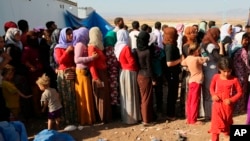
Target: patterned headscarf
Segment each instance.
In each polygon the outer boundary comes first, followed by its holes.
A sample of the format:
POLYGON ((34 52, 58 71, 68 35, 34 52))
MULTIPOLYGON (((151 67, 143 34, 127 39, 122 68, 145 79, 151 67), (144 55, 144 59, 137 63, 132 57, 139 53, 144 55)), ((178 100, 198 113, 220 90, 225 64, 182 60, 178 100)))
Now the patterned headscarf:
POLYGON ((58 44, 54 47, 57 48, 61 48, 65 49, 69 46, 74 44, 73 43, 71 40, 71 42, 67 42, 67 35, 66 31, 69 29, 73 30, 71 29, 73 28, 67 27, 65 28, 63 28, 60 33, 59 40, 58 44))
POLYGON ((22 50, 23 48, 22 42, 20 41, 16 41, 15 39, 15 35, 19 33, 20 34, 21 34, 21 30, 20 30, 17 28, 9 28, 6 33, 5 38, 6 44, 13 44, 18 47, 22 50))
POLYGON ((182 33, 183 33, 184 29, 184 24, 180 23, 176 25, 176 29, 179 34, 182 33))
POLYGON ((112 30, 110 30, 110 32, 109 30, 104 38, 104 46, 107 47, 114 47, 114 45, 115 45, 117 41, 116 32, 115 32, 112 30))
POLYGON ((141 31, 138 35, 137 40, 137 49, 141 51, 145 50, 149 48, 149 45, 148 47, 150 37, 149 33, 145 31, 141 31))
POLYGON ((125 46, 129 44, 129 36, 128 32, 124 29, 121 29, 117 31, 117 43, 115 44, 114 51, 115 55, 119 61, 119 57, 122 50, 125 46))
POLYGON ((85 45, 87 45, 89 41, 89 31, 86 27, 82 27, 78 29, 73 31, 73 46, 74 46, 79 42, 80 42, 85 45))
POLYGON ((90 40, 88 45, 92 46, 90 45, 97 47, 95 48, 100 48, 98 49, 103 50, 104 48, 102 40, 102 34, 99 28, 97 27, 92 27, 89 32, 89 38, 90 40))

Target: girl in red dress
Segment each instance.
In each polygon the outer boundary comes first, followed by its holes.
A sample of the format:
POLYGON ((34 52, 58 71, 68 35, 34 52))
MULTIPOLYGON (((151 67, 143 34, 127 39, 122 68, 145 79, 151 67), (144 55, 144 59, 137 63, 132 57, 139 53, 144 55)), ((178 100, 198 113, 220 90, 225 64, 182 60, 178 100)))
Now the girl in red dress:
POLYGON ((219 60, 218 64, 219 74, 215 74, 211 80, 210 89, 211 96, 213 101, 212 108, 211 129, 210 127, 209 133, 211 133, 212 141, 219 141, 219 135, 220 133, 224 133, 225 137, 225 139, 229 141, 229 135, 230 127, 233 123, 233 117, 232 119, 233 112, 233 108, 234 104, 242 95, 242 89, 239 82, 237 78, 231 75, 232 67, 232 63, 229 58, 223 57, 219 60))

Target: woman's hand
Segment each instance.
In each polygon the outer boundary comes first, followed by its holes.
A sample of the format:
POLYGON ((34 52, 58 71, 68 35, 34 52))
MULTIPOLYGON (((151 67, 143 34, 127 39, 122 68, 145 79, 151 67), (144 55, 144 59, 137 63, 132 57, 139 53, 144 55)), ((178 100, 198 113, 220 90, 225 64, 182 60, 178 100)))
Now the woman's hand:
POLYGON ((217 95, 213 95, 212 98, 213 101, 219 101, 220 99, 217 95))
POLYGON ((74 51, 74 47, 73 46, 69 46, 68 48, 67 46, 66 52, 69 52, 67 53, 74 51))
POLYGON ((93 59, 96 59, 100 56, 95 52, 93 52, 92 55, 93 59))
POLYGON ((104 87, 104 82, 100 81, 100 79, 96 79, 98 80, 94 80, 95 83, 98 89, 99 88, 104 87))
POLYGON ((230 99, 224 99, 223 102, 225 105, 230 105, 231 103, 230 99))

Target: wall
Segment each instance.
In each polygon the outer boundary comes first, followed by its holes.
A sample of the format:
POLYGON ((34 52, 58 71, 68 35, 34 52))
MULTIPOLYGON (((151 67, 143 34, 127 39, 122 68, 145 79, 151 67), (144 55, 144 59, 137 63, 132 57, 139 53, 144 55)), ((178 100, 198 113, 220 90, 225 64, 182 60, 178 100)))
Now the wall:
POLYGON ((7 21, 13 21, 17 23, 19 19, 24 19, 28 21, 30 28, 31 29, 38 26, 42 26, 46 27, 45 23, 50 20, 55 21, 59 28, 65 27, 65 23, 63 14, 66 9, 75 15, 78 15, 78 11, 77 4, 70 1, 64 0, 1 0, 0 11, 0 35, 4 35, 4 23, 7 21))

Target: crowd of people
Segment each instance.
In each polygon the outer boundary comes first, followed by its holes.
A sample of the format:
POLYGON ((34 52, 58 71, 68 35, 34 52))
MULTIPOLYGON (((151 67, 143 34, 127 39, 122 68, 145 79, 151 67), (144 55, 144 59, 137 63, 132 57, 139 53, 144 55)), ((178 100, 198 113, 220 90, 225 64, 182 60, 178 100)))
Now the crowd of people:
POLYGON ((59 28, 53 20, 46 23, 46 29, 40 27, 30 30, 27 20, 20 20, 16 23, 11 21, 5 23, 4 28, 6 33, 0 40, 0 71, 1 75, 0 106, 0 121, 21 120, 28 123, 30 118, 39 118, 43 112, 48 112, 48 129, 53 129, 53 122, 55 121, 57 129, 62 125, 66 126, 91 125, 97 123, 104 124, 119 118, 124 124, 134 124, 141 123, 145 126, 150 126, 155 124, 158 118, 164 114, 167 120, 173 121, 180 117, 185 117, 187 124, 197 125, 207 121, 211 121, 211 127, 210 131, 212 141, 218 141, 220 133, 224 133, 227 138, 229 134, 229 127, 233 123, 232 118, 234 114, 243 114, 248 112, 246 124, 250 124, 249 76, 250 70, 250 25, 243 26, 226 23, 219 28, 214 21, 202 21, 198 24, 187 26, 178 23, 174 28, 156 21, 153 28, 146 24, 140 25, 139 21, 132 21, 132 29, 127 29, 122 17, 118 17, 114 19, 115 28, 104 35, 98 27, 89 28, 83 27, 74 28, 69 27, 59 28), (180 106, 176 107, 178 96, 180 96, 180 106), (165 93, 167 105, 162 104, 165 93), (167 91, 163 91, 163 85, 167 83, 167 91), (177 110, 181 111, 181 115, 177 115, 177 110), (179 94, 179 86, 181 82, 180 95, 179 94), (204 117, 204 122, 198 119, 204 117))

